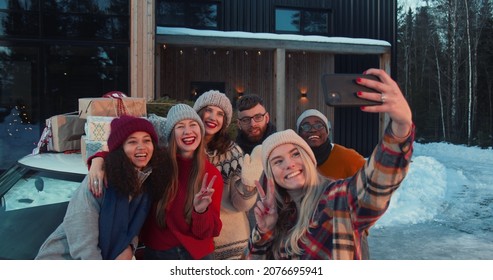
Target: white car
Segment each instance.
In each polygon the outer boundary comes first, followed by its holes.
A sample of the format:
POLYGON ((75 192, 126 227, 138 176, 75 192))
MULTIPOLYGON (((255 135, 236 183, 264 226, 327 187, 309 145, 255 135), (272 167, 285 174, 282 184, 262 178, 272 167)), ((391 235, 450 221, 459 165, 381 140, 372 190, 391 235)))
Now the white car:
POLYGON ((11 259, 15 260, 28 259, 34 259, 41 245, 62 221, 69 201, 74 190, 79 187, 88 171, 80 153, 67 154, 61 153, 44 153, 42 154, 25 156, 0 176, 0 259, 11 259))

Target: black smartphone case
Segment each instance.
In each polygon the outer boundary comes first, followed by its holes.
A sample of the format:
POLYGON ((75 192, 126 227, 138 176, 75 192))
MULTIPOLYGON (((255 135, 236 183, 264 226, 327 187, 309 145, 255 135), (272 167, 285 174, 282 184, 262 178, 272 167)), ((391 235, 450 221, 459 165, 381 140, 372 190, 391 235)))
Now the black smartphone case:
POLYGON ((378 77, 373 75, 353 74, 322 74, 322 84, 326 105, 336 107, 353 107, 377 105, 383 104, 379 101, 373 101, 360 98, 356 95, 358 91, 371 92, 376 92, 375 90, 360 85, 355 82, 358 77, 379 81, 378 77))

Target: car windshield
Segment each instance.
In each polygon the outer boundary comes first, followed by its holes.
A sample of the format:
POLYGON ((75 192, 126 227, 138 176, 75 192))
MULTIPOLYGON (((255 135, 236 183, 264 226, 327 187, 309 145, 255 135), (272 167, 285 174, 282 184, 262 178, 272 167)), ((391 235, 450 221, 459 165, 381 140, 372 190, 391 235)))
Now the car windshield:
POLYGON ((22 165, 18 164, 6 171, 0 178, 0 237, 0 259, 33 259, 42 243, 61 222, 65 214, 66 208, 74 190, 78 188, 85 175, 33 169, 22 165))

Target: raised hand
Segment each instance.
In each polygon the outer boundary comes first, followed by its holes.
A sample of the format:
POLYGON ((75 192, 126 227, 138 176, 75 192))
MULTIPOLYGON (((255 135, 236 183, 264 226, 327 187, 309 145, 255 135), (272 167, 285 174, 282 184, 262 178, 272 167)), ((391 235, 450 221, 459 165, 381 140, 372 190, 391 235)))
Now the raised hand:
POLYGON ((260 177, 263 171, 262 163, 261 159, 262 149, 262 145, 258 145, 252 150, 251 155, 247 154, 244 156, 241 174, 241 180, 244 185, 249 186, 255 186, 255 180, 259 180, 260 177))
POLYGON ((215 175, 210 181, 208 185, 207 183, 208 173, 206 173, 203 179, 201 188, 198 193, 194 196, 193 204, 195 212, 200 213, 202 213, 206 211, 208 206, 212 201, 212 196, 214 192, 213 186, 217 176, 215 175))
POLYGON ((392 132, 398 137, 404 137, 409 134, 412 124, 412 112, 405 98, 396 82, 382 69, 369 69, 363 74, 369 74, 377 76, 381 81, 375 81, 362 78, 357 80, 357 83, 376 90, 380 93, 360 92, 358 93, 358 97, 371 100, 384 102, 380 105, 362 107, 361 110, 367 112, 380 112, 387 113, 392 120, 392 132))
POLYGON ((254 212, 258 228, 262 232, 266 232, 271 230, 275 227, 278 217, 275 199, 275 188, 273 179, 269 179, 267 182, 267 194, 265 193, 263 188, 257 179, 255 182, 260 199, 257 203, 255 209, 254 207, 254 212))

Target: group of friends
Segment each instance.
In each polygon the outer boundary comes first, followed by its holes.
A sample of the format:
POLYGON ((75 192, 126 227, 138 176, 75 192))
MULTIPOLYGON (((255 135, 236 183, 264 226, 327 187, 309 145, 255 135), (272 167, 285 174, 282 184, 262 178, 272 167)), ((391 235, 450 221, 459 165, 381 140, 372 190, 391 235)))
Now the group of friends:
POLYGON ((239 129, 236 140, 231 139, 228 128, 234 120, 232 104, 225 94, 214 90, 203 93, 195 102, 193 107, 183 104, 174 105, 167 114, 163 138, 158 136, 152 124, 145 119, 128 116, 121 116, 112 120, 107 152, 100 152, 88 159, 89 173, 71 198, 63 221, 42 245, 36 259, 135 259, 135 250, 143 244, 141 259, 369 259, 367 236, 370 228, 385 213, 392 195, 407 174, 412 154, 415 129, 410 108, 396 82, 382 69, 369 69, 364 73, 378 76, 379 80, 357 79, 359 84, 376 90, 379 93, 359 92, 358 96, 365 99, 383 101, 381 105, 360 107, 363 112, 387 113, 390 120, 380 141, 367 160, 354 150, 330 142, 331 125, 326 116, 316 109, 306 110, 297 118, 296 131, 289 129, 277 131, 260 97, 256 95, 246 95, 238 100, 236 121, 239 129), (165 143, 160 143, 158 139, 165 139, 165 143))

